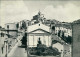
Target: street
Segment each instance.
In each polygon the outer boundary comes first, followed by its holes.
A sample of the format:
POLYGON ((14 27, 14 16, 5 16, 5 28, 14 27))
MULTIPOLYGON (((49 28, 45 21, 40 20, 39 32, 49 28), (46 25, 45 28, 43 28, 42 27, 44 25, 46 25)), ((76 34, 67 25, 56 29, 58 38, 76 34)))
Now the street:
POLYGON ((22 47, 20 42, 18 42, 18 45, 14 51, 10 56, 11 57, 27 57, 27 51, 26 53, 25 49, 23 45, 22 47))

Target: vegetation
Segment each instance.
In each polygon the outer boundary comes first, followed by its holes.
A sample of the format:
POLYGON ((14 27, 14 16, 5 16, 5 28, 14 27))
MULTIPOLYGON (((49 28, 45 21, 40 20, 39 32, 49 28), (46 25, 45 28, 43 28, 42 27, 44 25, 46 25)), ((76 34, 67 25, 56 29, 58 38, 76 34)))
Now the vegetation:
POLYGON ((65 41, 67 43, 71 44, 72 43, 72 39, 71 38, 73 37, 69 36, 67 37, 63 35, 65 34, 64 33, 63 31, 61 39, 65 41))
POLYGON ((26 22, 24 20, 22 23, 22 28, 25 29, 26 29, 26 22))
POLYGON ((2 27, 3 26, 0 26, 0 30, 2 27))
POLYGON ((27 34, 26 32, 21 40, 22 41, 22 45, 25 45, 26 47, 27 43, 27 34))
POLYGON ((59 30, 58 35, 60 38, 61 31, 62 30, 59 30))
POLYGON ((64 40, 66 40, 64 41, 70 44, 72 43, 72 37, 70 36, 67 37, 66 36, 64 40))
POLYGON ((17 22, 16 27, 19 28, 19 23, 18 24, 17 22))
POLYGON ((73 24, 76 23, 80 23, 80 19, 79 19, 77 20, 76 20, 72 22, 73 24))
POLYGON ((59 37, 61 37, 61 39, 65 41, 67 43, 71 44, 72 42, 72 37, 68 35, 68 36, 67 38, 64 34, 64 32, 62 32, 62 36, 60 35, 61 33, 61 31, 59 31, 58 34, 59 37))
POLYGON ((42 56, 43 55, 44 56, 48 55, 53 56, 59 55, 60 53, 58 50, 58 49, 50 47, 46 47, 46 45, 42 44, 41 40, 40 42, 40 37, 38 41, 37 47, 29 48, 30 53, 31 55, 35 55, 42 56))
POLYGON ((60 41, 55 40, 52 40, 52 44, 54 44, 60 41))
POLYGON ((41 44, 36 47, 30 48, 29 47, 30 54, 33 55, 44 56, 48 56, 46 55, 51 56, 55 56, 60 54, 60 53, 57 48, 47 47, 45 46, 47 45, 41 44))
POLYGON ((23 25, 19 28, 22 30, 23 29, 27 29, 26 24, 26 23, 23 19, 22 24, 23 25))

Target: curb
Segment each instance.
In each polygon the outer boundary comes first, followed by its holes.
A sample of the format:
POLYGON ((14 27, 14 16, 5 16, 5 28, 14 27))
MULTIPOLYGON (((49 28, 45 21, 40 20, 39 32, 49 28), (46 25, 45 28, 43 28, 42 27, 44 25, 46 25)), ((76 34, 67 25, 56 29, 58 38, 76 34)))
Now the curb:
POLYGON ((8 54, 7 57, 9 57, 13 54, 17 47, 18 43, 18 41, 8 54))

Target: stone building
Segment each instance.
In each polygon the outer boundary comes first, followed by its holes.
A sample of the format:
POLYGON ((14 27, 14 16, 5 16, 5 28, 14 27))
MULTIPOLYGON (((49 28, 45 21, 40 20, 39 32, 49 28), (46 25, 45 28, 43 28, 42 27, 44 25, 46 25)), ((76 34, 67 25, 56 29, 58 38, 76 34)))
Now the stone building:
POLYGON ((72 43, 73 41, 72 48, 72 57, 80 57, 80 23, 76 23, 72 25, 72 33, 73 31, 72 36, 72 43))
POLYGON ((17 28, 15 23, 9 23, 5 24, 6 35, 7 34, 11 36, 16 37, 17 35, 17 28))

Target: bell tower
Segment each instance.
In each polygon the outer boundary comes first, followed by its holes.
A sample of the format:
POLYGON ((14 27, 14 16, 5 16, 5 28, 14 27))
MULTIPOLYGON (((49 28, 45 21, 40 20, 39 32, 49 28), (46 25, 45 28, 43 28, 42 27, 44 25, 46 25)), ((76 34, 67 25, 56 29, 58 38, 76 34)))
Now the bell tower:
POLYGON ((38 21, 41 22, 43 21, 44 16, 39 10, 38 15, 38 21))

